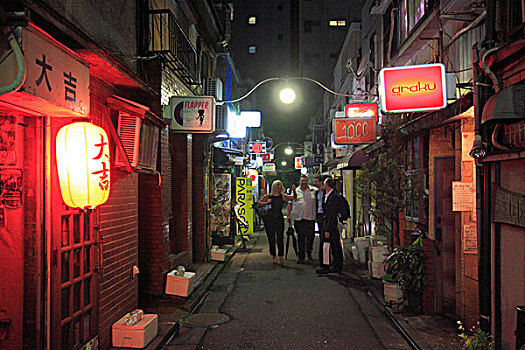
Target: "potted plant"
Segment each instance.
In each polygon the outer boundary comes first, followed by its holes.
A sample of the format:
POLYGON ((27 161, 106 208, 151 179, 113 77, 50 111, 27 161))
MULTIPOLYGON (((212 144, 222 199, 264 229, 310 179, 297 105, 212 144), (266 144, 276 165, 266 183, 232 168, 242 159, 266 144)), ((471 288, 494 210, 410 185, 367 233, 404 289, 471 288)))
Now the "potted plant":
POLYGON ((403 291, 401 286, 397 280, 393 278, 392 274, 386 274, 381 277, 383 284, 384 294, 384 298, 387 305, 392 306, 392 304, 399 304, 403 302, 403 291))
POLYGON ((427 283, 427 277, 424 268, 424 264, 423 241, 421 235, 415 242, 409 245, 396 247, 390 255, 386 259, 384 263, 389 265, 389 271, 395 281, 399 282, 405 293, 408 303, 408 308, 411 313, 421 313, 422 305, 422 297, 423 291, 427 283))

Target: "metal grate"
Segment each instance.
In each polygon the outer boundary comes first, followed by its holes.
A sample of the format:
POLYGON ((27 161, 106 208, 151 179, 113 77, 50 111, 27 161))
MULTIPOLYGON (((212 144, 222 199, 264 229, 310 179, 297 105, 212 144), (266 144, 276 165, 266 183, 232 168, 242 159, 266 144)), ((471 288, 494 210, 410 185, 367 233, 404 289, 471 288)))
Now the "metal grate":
POLYGON ((189 86, 193 86, 200 85, 197 73, 197 54, 195 49, 180 26, 172 13, 169 9, 163 9, 159 10, 149 10, 150 44, 148 50, 149 55, 157 54, 161 56, 166 66, 185 84, 189 86))

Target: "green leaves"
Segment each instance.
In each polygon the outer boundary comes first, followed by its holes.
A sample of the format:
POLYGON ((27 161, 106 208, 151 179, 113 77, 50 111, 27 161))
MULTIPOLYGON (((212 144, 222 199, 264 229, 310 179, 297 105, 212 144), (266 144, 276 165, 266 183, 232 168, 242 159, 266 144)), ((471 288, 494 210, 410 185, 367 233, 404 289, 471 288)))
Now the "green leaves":
POLYGON ((403 288, 412 290, 416 293, 422 293, 427 283, 427 278, 424 266, 424 256, 421 237, 412 244, 407 246, 398 246, 393 251, 386 259, 384 263, 389 265, 389 269, 393 279, 401 284, 403 288))

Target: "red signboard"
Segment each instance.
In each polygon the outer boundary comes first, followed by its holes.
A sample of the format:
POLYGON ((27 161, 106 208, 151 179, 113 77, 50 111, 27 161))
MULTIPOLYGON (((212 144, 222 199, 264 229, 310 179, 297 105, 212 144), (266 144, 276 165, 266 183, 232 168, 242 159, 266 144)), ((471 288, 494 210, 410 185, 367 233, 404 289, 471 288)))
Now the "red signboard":
POLYGON ((302 157, 295 157, 294 159, 295 169, 302 169, 303 167, 302 157))
POLYGON ((376 120, 376 122, 379 122, 378 115, 378 107, 377 103, 363 103, 361 104, 351 104, 345 105, 344 114, 346 118, 365 117, 374 117, 376 120))
POLYGON ((435 110, 441 109, 447 106, 445 66, 442 64, 429 64, 427 65, 406 66, 389 68, 385 68, 380 71, 380 83, 379 87, 380 93, 382 111, 392 113, 435 110))
POLYGON ((267 162, 271 161, 271 154, 269 153, 263 153, 265 154, 261 154, 261 159, 262 157, 263 162, 267 162))
POLYGON ((333 118, 334 143, 339 145, 354 144, 359 144, 374 143, 376 140, 376 119, 373 117, 368 117, 364 118, 333 118))

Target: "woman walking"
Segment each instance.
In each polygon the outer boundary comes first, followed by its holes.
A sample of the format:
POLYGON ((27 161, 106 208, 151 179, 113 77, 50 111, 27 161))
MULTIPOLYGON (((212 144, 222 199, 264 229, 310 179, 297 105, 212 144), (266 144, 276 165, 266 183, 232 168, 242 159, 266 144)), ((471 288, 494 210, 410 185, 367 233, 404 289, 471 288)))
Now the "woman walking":
POLYGON ((257 203, 258 206, 263 206, 271 203, 271 207, 268 214, 264 219, 265 229, 268 239, 270 252, 274 264, 277 264, 277 256, 278 255, 282 267, 284 264, 284 219, 282 211, 284 202, 294 200, 297 196, 295 185, 292 186, 293 195, 288 195, 284 193, 284 189, 281 180, 275 180, 272 184, 270 193, 263 196, 257 203), (277 244, 277 254, 275 246, 277 244))

